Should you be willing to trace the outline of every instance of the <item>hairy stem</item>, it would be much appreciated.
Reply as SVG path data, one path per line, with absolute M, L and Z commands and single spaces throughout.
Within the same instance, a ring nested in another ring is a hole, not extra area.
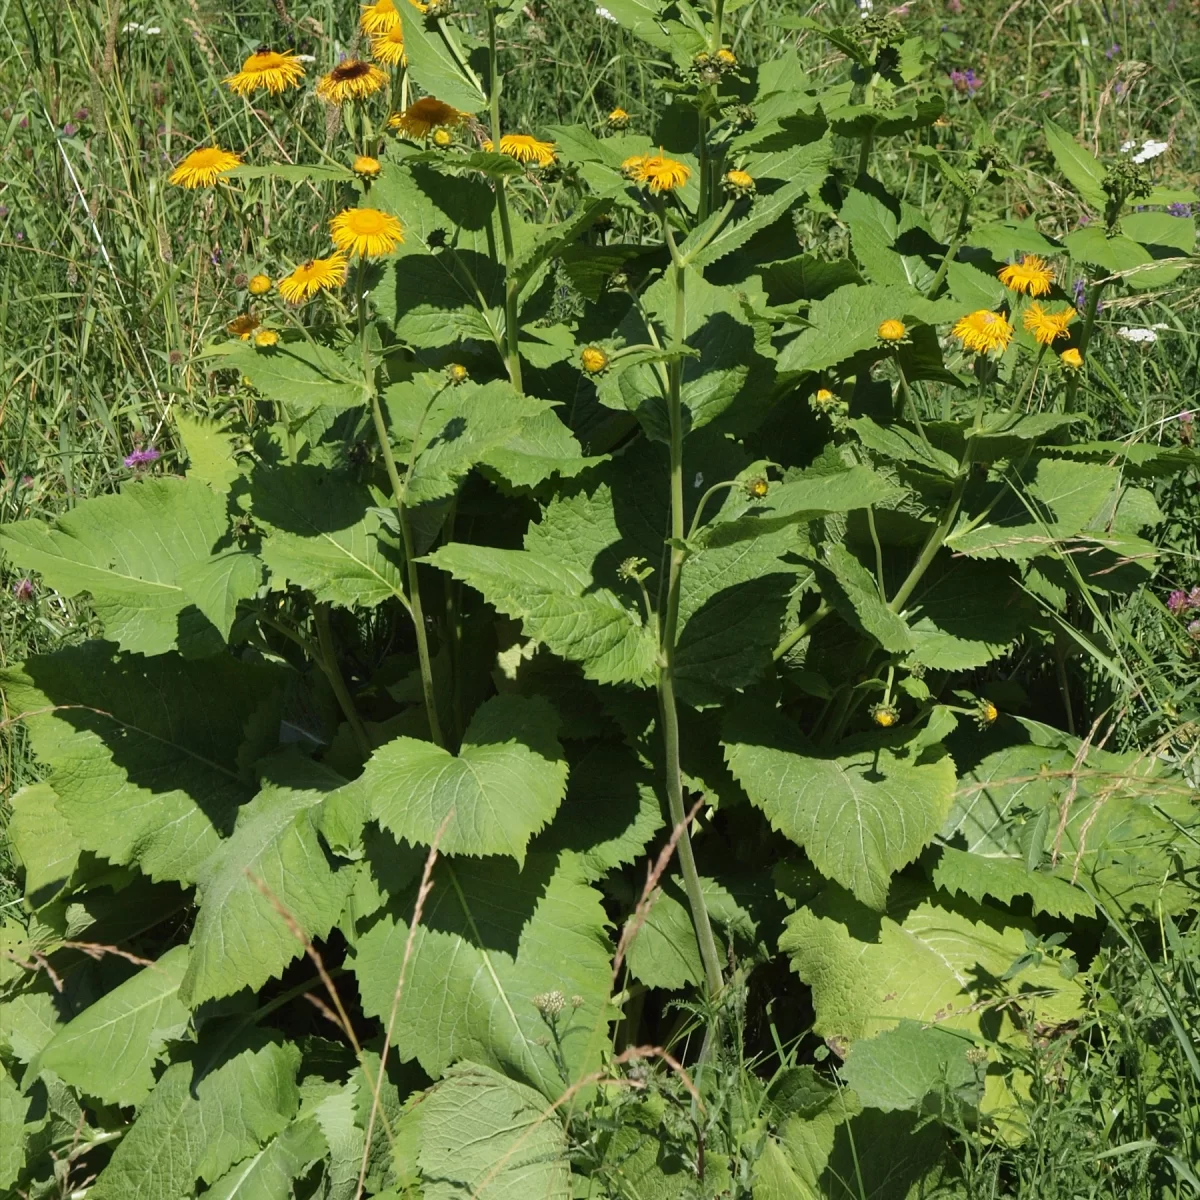
M 715 997 L 723 987 L 720 959 L 708 914 L 686 822 L 680 754 L 680 736 L 675 691 L 675 657 L 682 573 L 685 555 L 682 545 L 685 533 L 683 474 L 683 439 L 681 391 L 683 363 L 678 357 L 669 363 L 667 398 L 670 422 L 670 476 L 671 544 L 665 610 L 660 629 L 658 688 L 666 764 L 666 788 L 671 822 L 677 828 L 681 828 L 677 849 L 709 994 Z M 664 218 L 664 233 L 672 253 L 675 294 L 674 343 L 681 344 L 686 330 L 685 266 L 680 262 Z

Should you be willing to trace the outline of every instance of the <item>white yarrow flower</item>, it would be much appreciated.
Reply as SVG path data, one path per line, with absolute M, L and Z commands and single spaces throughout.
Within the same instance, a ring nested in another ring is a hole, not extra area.
M 864 18 L 872 12 L 873 8 L 873 0 L 857 0 L 860 14 Z
M 1116 332 L 1116 336 L 1135 344 L 1154 344 L 1158 338 L 1157 332 L 1151 328 L 1122 326 Z
M 136 22 L 127 22 L 122 28 L 121 33 L 126 34 L 131 33 L 146 36 L 153 36 L 161 34 L 161 27 L 144 25 Z
M 316 61 L 316 56 L 308 54 L 297 54 L 294 56 L 299 62 L 312 63 Z
M 596 14 L 608 21 L 614 23 L 618 23 L 616 17 L 605 7 L 601 5 L 597 5 L 595 9 Z
M 1120 147 L 1120 152 L 1127 153 L 1133 149 L 1137 144 L 1135 140 L 1125 140 Z
M 1141 150 L 1133 156 L 1133 163 L 1143 163 L 1149 161 L 1163 154 L 1169 147 L 1169 143 L 1147 139 L 1143 144 Z

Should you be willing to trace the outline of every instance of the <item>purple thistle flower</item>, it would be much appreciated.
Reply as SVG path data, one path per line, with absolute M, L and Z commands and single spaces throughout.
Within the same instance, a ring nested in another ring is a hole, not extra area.
M 73 137 L 78 131 L 78 127 L 75 123 L 68 121 L 63 127 L 63 135 L 66 137 Z
M 31 579 L 27 577 L 18 581 L 13 587 L 12 592 L 15 599 L 19 602 L 24 603 L 28 603 L 32 602 L 35 596 L 35 591 L 33 583 Z
M 1190 217 L 1192 214 L 1192 206 L 1188 203 L 1181 203 L 1177 202 L 1167 206 L 1167 212 L 1171 215 L 1177 217 Z
M 1187 600 L 1187 596 L 1181 589 L 1176 589 L 1171 592 L 1167 600 L 1167 605 L 1168 609 L 1173 615 L 1177 615 L 1182 612 L 1188 607 Z
M 1081 279 L 1074 282 L 1074 305 L 1077 310 L 1082 310 L 1084 307 L 1086 287 L 1084 281 Z
M 982 86 L 973 69 L 963 71 L 955 69 L 950 72 L 950 79 L 956 91 L 966 94 L 968 98 L 973 97 L 974 93 Z
M 144 449 L 136 449 L 124 458 L 124 464 L 127 468 L 138 469 L 155 461 L 161 457 L 161 452 L 152 446 Z

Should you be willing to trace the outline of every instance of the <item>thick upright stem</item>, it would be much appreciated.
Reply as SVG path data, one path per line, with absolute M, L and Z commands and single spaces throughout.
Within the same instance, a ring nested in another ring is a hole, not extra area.
M 676 640 L 678 628 L 681 581 L 685 555 L 682 545 L 685 533 L 683 470 L 683 437 L 681 391 L 683 364 L 678 357 L 669 364 L 667 401 L 670 421 L 670 475 L 671 545 L 665 613 L 661 625 L 658 687 L 666 766 L 666 789 L 672 825 L 683 828 L 678 843 L 678 855 L 709 993 L 715 997 L 723 987 L 721 963 L 701 887 L 686 820 L 680 754 L 680 735 L 674 683 Z M 681 345 L 686 329 L 685 266 L 680 262 L 664 220 L 664 231 L 672 251 L 675 295 L 674 345 Z
M 371 742 L 338 666 L 329 620 L 329 604 L 316 602 L 313 607 L 314 622 L 317 633 L 321 667 L 346 718 L 357 746 L 365 761 L 372 754 Z

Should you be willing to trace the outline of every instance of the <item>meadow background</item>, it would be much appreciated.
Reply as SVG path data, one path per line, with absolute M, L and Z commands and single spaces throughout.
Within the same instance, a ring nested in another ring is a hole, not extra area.
M 301 161 L 337 138 L 327 110 L 308 91 L 294 98 L 287 122 L 230 94 L 220 83 L 258 43 L 289 47 L 326 65 L 357 46 L 356 5 L 287 0 L 175 0 L 151 3 L 0 1 L 0 522 L 55 515 L 130 478 L 126 455 L 152 445 L 171 471 L 177 451 L 172 413 L 221 415 L 253 401 L 239 385 L 216 387 L 197 354 L 236 310 L 248 267 L 242 222 L 215 191 L 194 195 L 166 186 L 166 171 L 197 143 L 236 144 L 250 161 Z M 1048 116 L 1099 152 L 1151 138 L 1166 142 L 1165 179 L 1193 186 L 1200 166 L 1200 5 L 1194 0 L 917 0 L 901 9 L 905 21 L 938 41 L 949 106 L 949 148 L 986 124 L 1016 168 L 992 198 L 997 214 L 1034 218 L 1056 237 L 1072 229 L 1081 216 L 1067 192 L 1044 171 L 1041 125 Z M 1016 1147 L 986 1144 L 964 1125 L 960 1146 L 973 1197 L 1200 1197 L 1200 892 L 1182 919 L 1107 930 L 1081 1030 L 1066 1049 L 1029 1057 L 1036 1076 L 1028 1140 Z M 1139 712 L 1113 735 L 1122 748 L 1158 746 L 1196 783 L 1200 632 L 1167 611 L 1168 593 L 1200 586 L 1200 491 L 1193 473 L 1165 484 L 1157 497 L 1167 519 L 1154 538 L 1168 552 L 1155 583 L 1104 618 L 1117 664 L 1065 643 L 1035 698 L 1066 729 L 1093 708 Z M 1175 443 L 1193 438 L 1190 410 L 1200 407 L 1200 272 L 1191 271 L 1166 291 L 1104 297 L 1084 400 L 1094 438 Z M 661 105 L 644 48 L 582 0 L 531 1 L 503 37 L 511 70 L 503 99 L 510 127 L 599 122 L 615 104 L 648 117 Z M 0 666 L 88 636 L 96 628 L 86 605 L 43 590 L 0 559 Z M 733 13 L 731 43 L 743 60 L 757 63 L 796 46 L 814 77 L 840 69 L 840 57 L 816 34 L 794 28 L 799 15 L 834 23 L 854 19 L 853 4 L 755 0 Z M 322 246 L 329 204 L 317 185 L 266 184 L 286 192 L 286 203 L 270 204 L 266 243 L 296 262 Z M 17 723 L 0 723 L 0 798 L 39 775 Z M 22 921 L 22 880 L 2 838 L 7 809 L 0 800 L 0 920 Z M 933 184 L 919 165 L 899 157 L 876 168 L 921 198 Z M 1155 330 L 1155 341 L 1140 344 L 1117 335 L 1122 326 Z M 285 269 L 282 258 L 255 264 L 275 277 Z

